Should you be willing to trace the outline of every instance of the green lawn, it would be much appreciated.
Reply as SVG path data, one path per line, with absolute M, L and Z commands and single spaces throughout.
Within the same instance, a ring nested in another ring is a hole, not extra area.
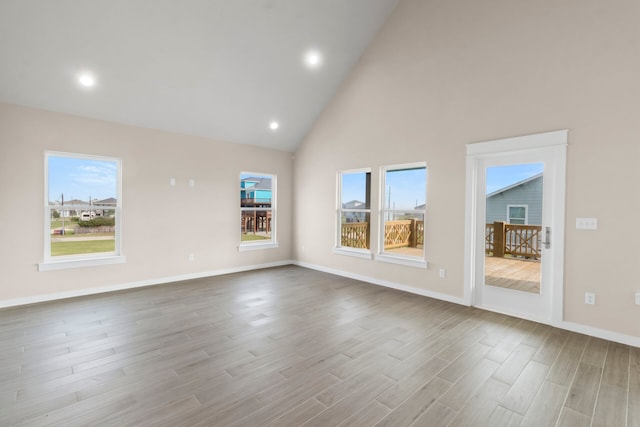
M 254 234 L 242 234 L 241 237 L 241 241 L 246 241 L 265 240 L 270 240 L 270 237 Z
M 106 252 L 111 252 L 115 251 L 115 240 L 89 240 L 85 241 L 59 242 L 51 242 L 51 255 L 54 256 L 72 255 L 79 254 L 97 253 Z

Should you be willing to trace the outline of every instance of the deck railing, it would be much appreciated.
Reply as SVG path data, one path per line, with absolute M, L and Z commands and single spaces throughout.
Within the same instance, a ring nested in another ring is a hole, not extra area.
M 502 257 L 506 255 L 538 259 L 541 257 L 541 225 L 533 225 L 508 224 L 504 222 L 495 222 L 492 224 L 486 224 L 485 233 L 485 253 L 497 257 Z
M 390 249 L 404 247 L 418 247 L 424 245 L 424 221 L 413 219 L 409 220 L 389 221 L 385 222 L 384 245 L 384 249 Z M 365 222 L 353 222 L 351 223 L 343 223 L 341 229 L 341 246 L 345 247 L 369 249 L 369 223 Z
M 369 222 L 354 222 L 352 223 L 343 223 L 341 229 L 341 246 L 345 247 L 365 249 L 369 249 L 369 234 L 368 230 L 369 226 Z

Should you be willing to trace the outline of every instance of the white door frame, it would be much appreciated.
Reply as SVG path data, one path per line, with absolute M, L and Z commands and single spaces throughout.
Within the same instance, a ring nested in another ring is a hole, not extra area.
M 479 163 L 483 159 L 496 156 L 539 151 L 552 152 L 556 160 L 554 171 L 558 184 L 554 186 L 552 197 L 553 203 L 553 215 L 556 220 L 552 231 L 554 250 L 550 260 L 552 268 L 550 276 L 552 281 L 551 310 L 549 318 L 531 319 L 558 326 L 563 320 L 564 262 L 565 212 L 566 177 L 566 151 L 568 140 L 568 130 L 556 131 L 476 143 L 466 145 L 466 201 L 465 224 L 465 243 L 464 300 L 467 305 L 474 305 L 476 290 L 477 235 L 478 237 L 477 222 L 478 184 L 477 179 Z

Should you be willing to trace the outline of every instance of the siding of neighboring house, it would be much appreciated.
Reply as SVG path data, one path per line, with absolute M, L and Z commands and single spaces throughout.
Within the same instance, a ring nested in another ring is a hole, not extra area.
M 247 189 L 247 198 L 253 199 L 264 200 L 270 200 L 271 198 L 271 191 L 269 190 L 256 190 L 252 191 L 249 189 Z
M 503 191 L 498 190 L 487 197 L 486 223 L 492 223 L 496 221 L 503 221 L 508 222 L 507 213 L 507 207 L 510 205 L 527 205 L 527 224 L 532 225 L 541 225 L 542 221 L 542 204 L 543 178 L 541 175 L 533 180 L 525 180 L 522 184 L 513 186 Z

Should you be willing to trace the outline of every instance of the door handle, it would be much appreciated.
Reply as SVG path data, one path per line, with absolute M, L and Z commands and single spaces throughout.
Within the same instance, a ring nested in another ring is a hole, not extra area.
M 544 240 L 540 243 L 543 243 L 545 248 L 546 249 L 550 249 L 551 245 L 551 231 L 550 227 L 545 227 L 545 235 Z

